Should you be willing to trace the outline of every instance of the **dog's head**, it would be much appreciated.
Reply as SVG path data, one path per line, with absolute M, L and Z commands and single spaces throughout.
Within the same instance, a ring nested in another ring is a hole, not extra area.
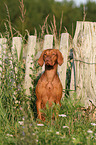
M 63 57 L 61 52 L 57 49 L 47 49 L 43 51 L 38 61 L 39 65 L 42 66 L 43 66 L 43 65 L 45 61 L 45 65 L 55 66 L 54 65 L 55 63 L 59 63 L 57 64 L 62 65 L 63 61 Z

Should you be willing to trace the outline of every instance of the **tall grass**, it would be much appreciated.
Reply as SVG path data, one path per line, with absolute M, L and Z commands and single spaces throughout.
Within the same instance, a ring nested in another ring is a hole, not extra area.
M 42 110 L 42 111 L 45 115 L 45 122 L 41 122 L 43 121 L 37 119 L 36 109 L 36 105 L 35 103 L 36 99 L 35 92 L 35 87 L 38 80 L 37 76 L 36 72 L 37 73 L 38 66 L 36 61 L 32 61 L 34 62 L 34 69 L 31 68 L 33 73 L 29 76 L 31 77 L 34 88 L 32 90 L 31 88 L 32 95 L 30 96 L 26 96 L 25 91 L 23 85 L 25 73 L 25 65 L 22 56 L 19 62 L 16 50 L 15 51 L 14 56 L 11 49 L 12 47 L 11 41 L 10 41 L 14 35 L 19 34 L 17 35 L 22 36 L 23 40 L 25 40 L 23 36 L 11 26 L 11 18 L 10 18 L 7 6 L 6 5 L 8 17 L 7 22 L 9 22 L 5 24 L 6 30 L 5 36 L 3 37 L 6 37 L 8 41 L 7 42 L 6 53 L 2 53 L 2 56 L 0 60 L 2 63 L 2 65 L 0 65 L 1 70 L 0 75 L 0 144 L 2 145 L 6 145 L 10 144 L 15 145 L 50 145 L 64 144 L 77 145 L 82 144 L 82 145 L 86 144 L 89 145 L 93 144 L 95 145 L 96 141 L 96 122 L 92 120 L 89 116 L 84 113 L 84 109 L 81 109 L 82 105 L 80 104 L 80 100 L 76 98 L 76 94 L 70 95 L 68 97 L 64 97 L 61 101 L 61 107 L 57 105 L 53 104 L 53 105 L 50 109 L 46 103 L 46 110 Z M 49 27 L 52 32 L 53 35 L 54 33 L 55 41 L 57 40 L 56 31 L 56 25 L 55 16 L 53 16 L 53 24 L 51 21 L 51 26 Z M 48 33 L 47 17 L 43 27 L 42 28 L 41 38 L 42 36 L 42 39 L 45 32 L 45 28 L 47 33 Z M 21 6 L 20 7 L 22 16 L 21 19 L 23 23 L 25 13 L 24 6 L 22 3 L 24 1 L 20 1 Z M 60 30 L 62 26 L 62 18 L 60 24 Z M 53 115 L 54 113 L 54 117 L 53 119 Z

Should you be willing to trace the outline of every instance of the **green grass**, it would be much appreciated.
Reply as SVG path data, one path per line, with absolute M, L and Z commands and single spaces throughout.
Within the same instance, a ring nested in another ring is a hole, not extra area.
M 9 144 L 16 145 L 50 145 L 59 145 L 57 144 L 64 145 L 62 144 L 77 145 L 81 144 L 84 145 L 92 145 L 96 143 L 96 121 L 93 121 L 91 117 L 83 113 L 82 109 L 82 105 L 79 99 L 76 98 L 76 93 L 70 95 L 66 97 L 66 95 L 61 101 L 61 107 L 57 105 L 53 104 L 54 105 L 50 108 L 49 109 L 48 104 L 46 104 L 46 110 L 41 110 L 43 114 L 44 112 L 45 118 L 45 122 L 43 122 L 37 119 L 36 104 L 35 88 L 38 80 L 38 77 L 36 77 L 37 70 L 38 68 L 37 61 L 33 61 L 34 65 L 34 68 L 29 68 L 34 72 L 30 76 L 32 80 L 32 84 L 34 85 L 34 89 L 30 88 L 31 94 L 33 95 L 29 96 L 26 96 L 23 84 L 24 80 L 25 70 L 25 65 L 24 65 L 21 57 L 21 61 L 18 61 L 17 57 L 17 53 L 13 58 L 13 56 L 10 52 L 9 46 L 6 50 L 6 56 L 4 53 L 3 56 L 5 55 L 6 60 L 2 59 L 3 65 L 0 66 L 2 70 L 0 74 L 1 78 L 0 79 L 0 145 L 11 145 Z M 34 59 L 32 55 L 32 60 Z M 54 117 L 53 119 L 53 115 L 54 113 Z
M 46 110 L 41 110 L 43 114 L 44 112 L 45 118 L 45 122 L 43 122 L 37 119 L 35 89 L 38 78 L 36 75 L 38 69 L 37 60 L 33 61 L 34 65 L 34 68 L 29 68 L 34 72 L 30 76 L 32 80 L 32 83 L 34 87 L 33 90 L 31 87 L 30 90 L 32 95 L 28 96 L 26 96 L 23 84 L 24 83 L 25 69 L 25 64 L 23 63 L 23 59 L 22 57 L 20 61 L 18 61 L 16 52 L 14 58 L 13 55 L 10 49 L 10 44 L 6 49 L 6 56 L 4 53 L 1 60 L 3 65 L 0 66 L 3 69 L 0 73 L 0 128 L 0 145 L 34 145 L 56 145 L 60 144 L 61 145 L 65 144 L 74 145 L 81 145 L 79 144 L 86 145 L 96 144 L 96 121 L 93 121 L 89 114 L 85 115 L 87 114 L 82 112 L 82 105 L 79 99 L 76 98 L 76 93 L 70 95 L 66 97 L 66 95 L 61 101 L 61 107 L 57 105 L 53 104 L 54 105 L 50 108 L 49 109 L 48 104 L 46 104 Z M 32 60 L 35 60 L 34 59 L 32 55 Z M 5 57 L 7 59 L 2 59 Z M 54 117 L 53 119 L 53 115 L 54 113 Z
M 80 108 L 80 101 L 75 98 L 75 100 L 71 99 L 72 95 L 71 97 L 65 99 L 61 101 L 62 106 L 60 108 L 59 106 L 54 104 L 51 108 L 48 108 L 48 105 L 46 105 L 47 110 L 41 111 L 45 114 L 46 118 L 45 122 L 43 122 L 35 118 L 34 116 L 31 108 L 27 108 L 25 104 L 21 105 L 22 108 L 20 113 L 17 114 L 16 119 L 14 116 L 14 120 L 10 119 L 10 118 L 7 113 L 11 113 L 6 111 L 3 106 L 1 100 L 0 103 L 0 143 L 3 145 L 11 144 L 14 145 L 20 144 L 29 145 L 33 144 L 40 145 L 57 145 L 59 144 L 64 145 L 62 144 L 77 145 L 82 144 L 82 145 L 86 144 L 87 145 L 92 145 L 96 143 L 96 124 L 91 124 L 94 123 L 91 118 L 89 119 L 85 116 L 84 118 L 82 111 L 77 108 Z M 15 114 L 15 109 L 12 113 L 13 114 Z M 54 113 L 54 120 L 52 117 Z M 8 107 L 10 108 L 10 104 Z M 76 96 L 75 94 L 73 97 Z
M 32 72 L 33 75 L 30 75 L 34 89 L 30 88 L 31 94 L 33 95 L 27 96 L 26 96 L 24 87 L 25 65 L 23 59 L 23 47 L 21 50 L 20 61 L 18 61 L 17 54 L 16 50 L 13 57 L 13 55 L 11 50 L 12 46 L 11 45 L 11 41 L 10 41 L 14 35 L 12 32 L 13 29 L 11 25 L 9 13 L 7 7 L 8 19 L 8 24 L 9 26 L 6 25 L 6 32 L 4 37 L 6 37 L 8 41 L 7 47 L 6 50 L 6 54 L 2 53 L 2 58 L 1 56 L 0 61 L 2 61 L 2 64 L 0 64 L 0 68 L 3 70 L 0 73 L 0 145 L 59 145 L 82 145 L 95 145 L 96 143 L 96 119 L 94 122 L 92 119 L 88 114 L 84 113 L 83 113 L 82 109 L 79 109 L 83 106 L 82 105 L 79 99 L 76 98 L 76 94 L 66 95 L 61 101 L 61 108 L 57 105 L 53 104 L 52 108 L 48 108 L 48 103 L 46 106 L 46 110 L 41 110 L 45 115 L 45 122 L 43 122 L 37 119 L 35 89 L 38 78 L 36 75 L 38 68 L 37 62 L 32 61 L 34 64 L 34 68 L 35 69 L 31 68 Z M 10 30 L 10 32 L 8 32 L 7 26 Z M 21 40 L 25 40 L 23 36 Z M 32 60 L 33 60 L 33 56 L 32 55 Z M 54 113 L 54 117 L 53 119 L 53 115 Z

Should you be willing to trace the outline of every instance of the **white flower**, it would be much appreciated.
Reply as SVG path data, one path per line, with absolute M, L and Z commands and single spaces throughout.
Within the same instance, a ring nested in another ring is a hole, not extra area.
M 95 123 L 91 123 L 92 126 L 96 126 L 96 124 Z
M 37 124 L 37 126 L 44 126 L 44 124 Z
M 15 101 L 16 105 L 19 101 L 17 100 Z
M 19 121 L 17 122 L 21 125 L 23 125 L 23 121 Z
M 66 115 L 64 114 L 59 114 L 59 117 L 66 117 Z
M 67 126 L 63 126 L 63 128 L 70 128 Z
M 59 135 L 59 132 L 56 132 L 57 135 Z
M 8 136 L 13 137 L 13 135 L 9 134 L 5 134 Z
M 16 104 L 20 104 L 20 101 L 16 100 L 15 103 Z
M 93 133 L 93 131 L 89 129 L 87 132 L 89 133 Z
M 35 141 L 38 142 L 38 140 Z
M 25 119 L 23 116 L 22 120 L 24 121 Z

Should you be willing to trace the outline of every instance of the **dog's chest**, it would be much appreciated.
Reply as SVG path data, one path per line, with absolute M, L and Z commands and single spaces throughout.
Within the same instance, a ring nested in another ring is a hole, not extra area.
M 58 84 L 57 86 L 53 84 L 55 83 L 53 82 L 47 82 L 45 86 L 46 97 L 47 95 L 49 101 L 50 98 L 56 98 L 57 94 L 58 86 L 57 88 Z
M 52 91 L 54 88 L 53 84 L 51 83 L 53 82 L 49 82 L 46 84 L 46 88 L 48 91 Z
M 36 88 L 38 88 L 38 92 L 40 95 L 41 97 L 42 95 L 42 99 L 45 99 L 50 100 L 52 98 L 54 100 L 55 100 L 59 93 L 59 92 L 63 91 L 59 88 L 62 88 L 62 85 L 61 84 L 58 76 L 56 77 L 51 81 L 47 81 L 47 80 L 43 74 L 40 80 L 39 79 L 38 86 L 40 86 Z

